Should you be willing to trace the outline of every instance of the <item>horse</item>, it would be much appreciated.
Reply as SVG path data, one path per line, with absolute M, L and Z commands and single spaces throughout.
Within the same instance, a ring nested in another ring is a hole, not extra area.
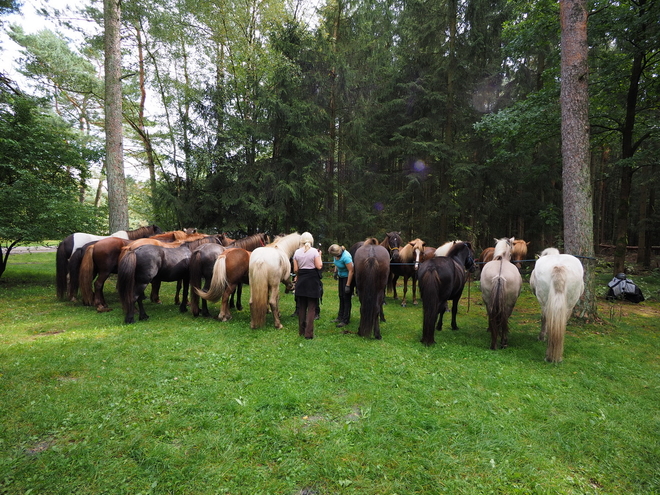
M 105 282 L 112 273 L 117 273 L 119 259 L 123 248 L 129 246 L 133 249 L 145 244 L 160 244 L 166 247 L 175 247 L 184 241 L 191 241 L 205 238 L 205 234 L 198 234 L 195 229 L 188 229 L 184 231 L 174 231 L 157 234 L 147 238 L 143 238 L 132 241 L 114 237 L 108 237 L 86 247 L 80 264 L 79 277 L 80 287 L 83 304 L 89 306 L 95 306 L 98 312 L 111 311 L 105 300 L 103 290 Z M 152 291 L 152 300 L 158 300 L 158 291 Z
M 406 308 L 406 298 L 408 279 L 411 278 L 413 298 L 413 305 L 417 304 L 416 292 L 417 284 L 417 272 L 419 265 L 423 260 L 426 244 L 423 240 L 418 238 L 408 242 L 404 247 L 399 250 L 399 262 L 391 264 L 390 268 L 391 276 L 391 285 L 393 293 L 393 298 L 397 300 L 397 295 L 396 286 L 399 276 L 403 276 L 403 296 L 401 306 Z
M 486 247 L 481 253 L 477 261 L 480 265 L 484 265 L 489 262 L 493 260 L 494 252 L 495 248 L 493 247 Z
M 437 330 L 442 331 L 443 317 L 448 301 L 452 299 L 452 316 L 451 325 L 453 330 L 457 330 L 456 317 L 458 306 L 466 280 L 466 270 L 474 271 L 474 257 L 471 243 L 462 241 L 454 244 L 449 251 L 446 256 L 437 256 L 423 262 L 420 266 L 418 272 L 418 282 L 423 304 L 423 330 L 421 342 L 426 345 L 435 344 L 434 335 L 437 320 Z
M 387 232 L 384 239 L 378 244 L 384 247 L 388 250 L 391 263 L 395 263 L 399 262 L 399 251 L 403 243 L 402 239 L 399 232 Z
M 436 249 L 435 252 L 434 256 L 440 257 L 441 256 L 447 256 L 448 253 L 457 243 L 464 242 L 459 240 L 455 240 L 453 241 L 449 241 L 445 243 Z
M 91 242 L 98 241 L 110 237 L 116 237 L 124 239 L 136 239 L 162 233 L 162 230 L 156 225 L 141 227 L 131 231 L 118 231 L 108 236 L 101 236 L 85 233 L 78 232 L 70 235 L 59 243 L 56 254 L 56 292 L 58 299 L 63 300 L 66 294 L 69 300 L 74 301 L 78 288 L 78 277 L 71 277 L 70 259 L 75 252 Z M 82 257 L 74 259 L 81 262 Z
M 267 310 L 270 306 L 274 319 L 274 326 L 278 329 L 282 328 L 279 311 L 279 286 L 281 282 L 286 284 L 288 289 L 291 287 L 290 275 L 291 271 L 290 259 L 300 244 L 301 235 L 296 232 L 279 238 L 267 246 L 257 248 L 252 252 L 249 262 L 250 299 L 251 319 L 251 329 L 257 329 L 264 325 Z
M 222 297 L 222 308 L 218 317 L 222 322 L 231 319 L 229 299 L 236 291 L 237 295 L 237 309 L 241 311 L 241 289 L 243 283 L 248 283 L 248 273 L 250 252 L 254 249 L 265 245 L 268 241 L 268 235 L 262 233 L 236 240 L 223 246 L 212 244 L 204 244 L 193 252 L 190 263 L 191 311 L 194 316 L 200 315 L 199 298 L 202 297 L 202 316 L 209 316 L 207 301 L 217 302 Z M 204 279 L 204 285 L 202 291 L 202 279 Z M 228 252 L 235 249 L 239 251 Z
M 373 333 L 374 337 L 379 340 L 382 338 L 380 330 L 379 319 L 382 319 L 382 307 L 384 302 L 386 286 L 389 278 L 391 253 L 383 245 L 365 244 L 356 250 L 354 259 L 355 275 L 355 281 L 361 305 L 360 310 L 360 318 L 358 334 L 363 337 L 368 337 Z
M 514 238 L 501 238 L 497 243 L 494 249 L 493 260 L 484 265 L 481 270 L 480 281 L 483 301 L 486 306 L 488 317 L 488 329 L 491 334 L 491 349 L 496 350 L 499 336 L 501 348 L 506 348 L 508 344 L 508 334 L 509 330 L 508 321 L 521 291 L 522 285 L 522 278 L 519 271 L 510 261 Z
M 522 265 L 521 265 L 520 261 L 525 260 L 527 256 L 528 248 L 530 242 L 527 242 L 521 239 L 516 239 L 513 246 L 511 256 L 512 261 L 520 271 Z
M 567 254 L 560 254 L 556 248 L 546 248 L 536 262 L 530 278 L 530 287 L 540 303 L 542 315 L 541 322 L 541 331 L 539 335 L 539 340 L 545 340 L 547 334 L 547 346 L 545 360 L 551 362 L 561 362 L 563 358 L 563 350 L 566 325 L 574 307 L 584 290 L 584 269 L 581 262 L 575 257 Z
M 221 235 L 211 235 L 197 240 L 185 242 L 176 247 L 166 247 L 162 245 L 152 244 L 143 245 L 134 249 L 124 248 L 118 267 L 117 288 L 125 316 L 124 322 L 129 324 L 134 322 L 135 305 L 136 301 L 139 309 L 139 320 L 149 319 L 141 302 L 145 299 L 144 290 L 149 283 L 183 280 L 184 289 L 183 298 L 180 305 L 180 312 L 187 311 L 188 281 L 189 275 L 188 270 L 190 258 L 193 250 L 202 243 L 210 242 L 221 243 Z

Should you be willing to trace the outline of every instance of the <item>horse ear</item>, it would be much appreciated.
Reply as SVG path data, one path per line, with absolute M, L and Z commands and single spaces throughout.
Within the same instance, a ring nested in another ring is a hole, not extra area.
M 499 239 L 493 238 L 496 244 L 497 244 L 498 241 L 499 243 Z

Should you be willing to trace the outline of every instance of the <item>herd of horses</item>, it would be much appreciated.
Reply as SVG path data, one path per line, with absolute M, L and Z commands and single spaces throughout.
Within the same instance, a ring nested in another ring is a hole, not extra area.
M 161 282 L 177 282 L 175 302 L 184 313 L 190 303 L 192 315 L 209 316 L 208 303 L 222 300 L 218 320 L 229 321 L 234 296 L 237 309 L 241 309 L 241 289 L 243 284 L 250 284 L 250 326 L 254 329 L 265 326 L 267 312 L 272 314 L 275 328 L 282 328 L 279 309 L 280 283 L 292 292 L 291 258 L 300 244 L 301 234 L 280 235 L 271 240 L 265 233 L 234 240 L 223 234 L 203 235 L 194 229 L 166 232 L 153 225 L 104 237 L 75 232 L 59 244 L 56 257 L 56 288 L 58 298 L 75 301 L 79 292 L 84 305 L 95 307 L 100 312 L 110 311 L 103 292 L 104 285 L 112 273 L 117 275 L 117 290 L 123 310 L 125 323 L 134 323 L 137 308 L 139 321 L 148 318 L 143 303 L 147 286 L 151 284 L 151 302 L 159 302 L 159 290 Z M 405 307 L 409 280 L 412 286 L 412 303 L 417 304 L 417 285 L 422 299 L 423 315 L 422 344 L 435 344 L 434 332 L 442 330 L 443 318 L 451 300 L 451 329 L 457 330 L 457 310 L 468 276 L 479 264 L 482 296 L 487 311 L 492 350 L 508 346 L 509 320 L 522 288 L 521 262 L 525 260 L 529 243 L 512 238 L 498 239 L 492 248 L 486 248 L 476 261 L 471 242 L 450 241 L 437 248 L 428 246 L 420 238 L 405 243 L 398 232 L 388 232 L 382 240 L 373 237 L 357 243 L 350 248 L 355 270 L 355 289 L 360 302 L 359 336 L 381 339 L 380 323 L 385 321 L 383 307 L 388 289 L 397 301 L 397 279 L 404 278 L 401 305 Z M 572 310 L 583 291 L 583 266 L 577 258 L 548 247 L 537 260 L 530 277 L 530 287 L 540 303 L 542 316 L 540 339 L 547 340 L 546 360 L 552 362 L 562 361 L 565 329 Z

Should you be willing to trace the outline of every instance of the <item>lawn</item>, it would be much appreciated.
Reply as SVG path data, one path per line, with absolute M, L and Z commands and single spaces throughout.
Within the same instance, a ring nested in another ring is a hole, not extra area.
M 545 345 L 537 340 L 540 324 L 539 307 L 526 282 L 511 321 L 509 348 L 491 352 L 485 314 L 477 282 L 466 288 L 458 316 L 459 330 L 437 333 L 435 347 L 421 346 L 422 306 L 409 303 L 404 309 L 388 296 L 381 342 L 341 331 L 332 322 L 338 306 L 336 283 L 326 274 L 325 297 L 313 341 L 299 338 L 292 294 L 280 296 L 284 329 L 274 330 L 270 315 L 264 329 L 250 330 L 247 308 L 225 323 L 181 313 L 173 303 L 174 284 L 162 284 L 163 305 L 144 303 L 151 319 L 125 326 L 112 280 L 106 286 L 106 297 L 114 311 L 102 314 L 80 304 L 55 300 L 54 253 L 14 254 L 0 284 L 0 493 L 14 494 L 148 494 L 481 494 L 490 493 L 633 494 L 660 493 L 660 312 L 658 271 L 633 277 L 649 300 L 640 304 L 599 302 L 601 322 L 581 325 L 572 321 L 567 332 L 563 364 L 544 363 Z M 354 301 L 351 331 L 357 331 L 359 303 Z M 597 278 L 602 290 L 610 277 L 602 272 Z

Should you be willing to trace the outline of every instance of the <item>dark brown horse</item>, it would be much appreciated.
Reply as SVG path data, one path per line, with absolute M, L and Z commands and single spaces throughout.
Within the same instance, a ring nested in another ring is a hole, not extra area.
M 236 291 L 237 309 L 241 311 L 241 291 L 243 283 L 248 283 L 247 277 L 249 265 L 249 254 L 241 256 L 233 253 L 226 256 L 220 262 L 220 257 L 226 253 L 225 249 L 239 249 L 249 252 L 258 247 L 264 246 L 269 242 L 268 235 L 262 233 L 239 239 L 227 244 L 223 240 L 223 246 L 212 244 L 202 245 L 193 252 L 190 263 L 191 311 L 194 316 L 198 316 L 200 312 L 199 298 L 202 293 L 201 315 L 208 317 L 209 313 L 207 301 L 217 302 L 222 297 L 223 301 L 219 317 L 224 322 L 231 318 L 229 310 L 229 299 Z M 214 287 L 212 295 L 208 293 L 212 285 Z M 220 287 L 223 286 L 223 293 L 219 295 Z M 225 267 L 215 266 L 222 263 Z M 216 283 L 212 280 L 219 277 Z M 202 288 L 202 278 L 205 282 Z
M 133 250 L 141 245 L 167 243 L 167 247 L 175 247 L 184 241 L 191 241 L 201 239 L 206 235 L 196 233 L 196 229 L 188 229 L 184 231 L 172 231 L 133 241 L 112 237 L 105 238 L 86 248 L 80 265 L 79 276 L 80 287 L 83 304 L 89 306 L 95 306 L 98 312 L 111 311 L 105 300 L 103 290 L 105 282 L 112 273 L 117 273 L 119 259 L 123 248 L 130 246 Z M 158 291 L 152 291 L 152 299 L 158 300 Z
M 360 311 L 360 321 L 357 335 L 368 338 L 372 333 L 376 339 L 381 339 L 379 320 L 382 313 L 382 306 L 384 302 L 385 291 L 390 271 L 390 253 L 383 245 L 365 244 L 356 250 L 354 259 L 356 286 L 361 304 Z
M 450 250 L 446 256 L 436 256 L 422 263 L 418 271 L 418 281 L 423 304 L 423 332 L 421 342 L 426 345 L 435 344 L 434 335 L 437 321 L 437 330 L 442 330 L 443 317 L 448 301 L 452 300 L 452 318 L 451 325 L 453 330 L 457 330 L 456 317 L 458 306 L 466 280 L 466 269 L 472 271 L 474 267 L 474 261 L 472 247 L 469 242 L 457 242 Z
M 218 234 L 197 240 L 183 243 L 177 247 L 165 247 L 161 245 L 143 245 L 134 249 L 125 249 L 119 260 L 117 288 L 125 315 L 125 323 L 134 323 L 135 303 L 137 303 L 139 310 L 139 319 L 144 320 L 148 318 L 142 302 L 145 298 L 144 290 L 149 283 L 168 281 L 170 282 L 183 280 L 183 296 L 180 306 L 180 311 L 184 313 L 187 309 L 189 270 L 189 262 L 193 250 L 201 244 L 209 242 L 221 243 L 221 238 Z
M 150 236 L 163 232 L 157 225 L 152 225 L 129 231 L 119 231 L 112 234 L 112 236 L 100 236 L 84 233 L 75 233 L 70 235 L 59 243 L 56 254 L 56 291 L 58 299 L 64 299 L 65 295 L 69 300 L 74 301 L 78 290 L 78 276 L 71 276 L 71 263 L 75 263 L 74 268 L 74 274 L 82 259 L 82 256 L 73 256 L 76 251 L 93 242 L 97 241 L 110 237 L 115 237 L 125 239 L 137 239 Z

